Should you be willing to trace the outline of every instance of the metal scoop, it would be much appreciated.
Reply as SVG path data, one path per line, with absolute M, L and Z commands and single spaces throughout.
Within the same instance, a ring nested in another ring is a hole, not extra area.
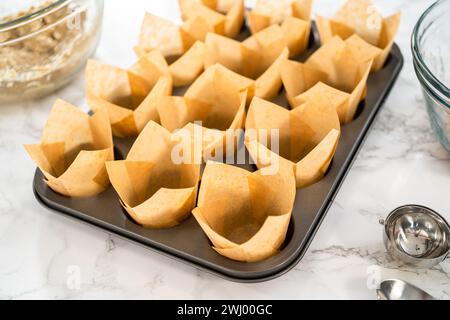
M 403 281 L 399 280 L 386 280 L 381 283 L 380 287 L 377 291 L 378 299 L 381 300 L 437 300 L 432 296 L 428 294 L 428 293 L 417 287 Z
M 396 209 L 388 216 L 384 222 L 384 242 L 388 252 L 394 257 L 408 264 L 423 268 L 430 268 L 444 261 L 446 258 L 450 258 L 450 226 L 442 216 L 430 209 L 422 206 L 412 205 L 408 205 Z

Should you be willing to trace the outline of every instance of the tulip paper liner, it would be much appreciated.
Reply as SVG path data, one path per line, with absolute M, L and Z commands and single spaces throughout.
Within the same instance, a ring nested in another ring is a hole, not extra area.
M 88 103 L 92 110 L 95 111 L 101 108 L 106 108 L 110 118 L 113 134 L 118 137 L 124 137 L 137 136 L 150 120 L 160 122 L 156 108 L 161 98 L 172 93 L 172 81 L 166 61 L 158 51 L 153 51 L 142 57 L 129 71 L 93 60 L 88 61 L 86 72 L 86 95 Z
M 286 38 L 290 52 L 290 56 L 293 57 L 303 53 L 307 48 L 309 40 L 311 28 L 310 18 L 312 5 L 312 0 L 297 0 L 293 1 L 279 0 L 258 0 L 252 10 L 247 13 L 247 24 L 252 34 L 258 33 L 272 25 L 280 25 Z
M 211 32 L 214 32 L 234 39 L 240 32 L 244 23 L 244 15 L 245 13 L 244 0 L 221 0 L 211 1 L 205 0 L 201 1 L 195 0 L 179 0 L 179 6 L 183 20 L 188 21 L 195 19 L 200 19 L 206 23 L 209 27 Z
M 293 171 L 296 177 L 297 188 L 304 188 L 319 181 L 325 174 L 336 151 L 340 135 L 340 125 L 338 116 L 334 108 L 327 105 L 320 105 L 313 103 L 306 103 L 293 110 L 289 110 L 270 102 L 255 97 L 249 109 L 246 124 L 246 145 L 249 152 L 259 169 L 269 167 L 280 168 Z M 278 144 L 275 148 L 270 130 L 278 130 Z
M 289 50 L 281 27 L 274 25 L 264 30 L 241 42 L 211 33 L 207 35 L 206 41 L 205 58 L 205 69 L 217 63 L 234 72 L 250 79 L 255 79 L 255 96 L 270 100 L 277 95 L 282 85 L 279 68 L 282 61 L 287 60 L 289 55 Z
M 363 61 L 355 59 L 354 48 L 351 43 L 344 41 L 336 36 L 319 49 L 304 63 L 288 60 L 281 63 L 280 71 L 288 101 L 293 109 L 306 102 L 315 102 L 321 105 L 327 104 L 335 107 L 338 113 L 341 124 L 347 124 L 353 120 L 360 102 L 365 99 L 366 84 L 370 71 L 372 63 L 372 59 L 367 59 Z
M 181 56 L 189 50 L 196 41 L 204 41 L 205 37 L 208 32 L 213 32 L 203 19 L 197 18 L 191 19 L 180 26 L 170 20 L 154 15 L 150 13 L 146 13 L 141 27 L 138 44 L 133 48 L 139 57 L 154 50 L 160 51 L 164 57 L 171 59 Z
M 182 137 L 173 134 L 154 122 L 149 122 L 145 128 L 136 140 L 126 159 L 122 161 L 107 162 L 106 165 L 109 177 L 121 200 L 122 205 L 131 217 L 138 223 L 148 228 L 169 228 L 177 225 L 187 218 L 195 205 L 200 171 L 200 165 L 182 163 L 178 164 L 172 160 L 172 151 L 175 145 L 179 143 Z
M 354 35 L 358 36 L 351 39 L 352 43 L 356 44 L 360 47 L 359 58 L 364 59 L 370 57 L 374 59 L 372 67 L 372 71 L 379 71 L 385 64 L 387 58 L 392 48 L 400 23 L 401 14 L 397 13 L 386 18 L 382 16 L 373 4 L 371 0 L 348 0 L 344 5 L 337 13 L 334 18 L 328 19 L 321 16 L 317 16 L 317 27 L 322 43 L 326 43 L 336 36 L 346 39 Z
M 197 78 L 204 70 L 204 62 L 205 46 L 203 42 L 197 41 L 186 53 L 169 66 L 169 70 L 173 80 L 173 87 L 179 87 L 186 86 L 192 84 Z
M 154 15 L 146 13 L 141 29 L 140 43 L 134 49 L 138 57 L 144 56 L 155 50 L 159 50 L 170 64 L 169 70 L 173 80 L 173 87 L 181 87 L 191 84 L 203 71 L 204 66 L 203 62 L 204 58 L 204 41 L 207 33 L 211 31 L 208 26 L 202 25 L 202 18 L 195 18 L 190 20 L 180 27 L 172 22 Z
M 47 185 L 56 192 L 68 197 L 87 197 L 96 195 L 104 191 L 109 186 L 109 182 L 104 163 L 114 159 L 113 145 L 111 131 L 106 110 L 100 109 L 91 117 L 72 105 L 61 100 L 57 100 L 53 107 L 44 130 L 40 143 L 35 145 L 24 145 L 27 151 L 44 175 Z
M 292 170 L 280 170 L 277 174 L 264 176 L 259 172 L 252 173 L 243 169 L 215 162 L 208 162 L 202 177 L 197 208 L 193 209 L 193 214 L 199 224 L 213 244 L 213 248 L 220 254 L 230 259 L 245 262 L 255 262 L 267 259 L 277 253 L 284 242 L 290 221 L 296 193 L 295 182 Z
M 164 97 L 158 106 L 158 111 L 162 126 L 172 132 L 185 126 L 197 122 L 204 127 L 201 132 L 201 136 L 196 138 L 202 138 L 203 152 L 211 152 L 211 156 L 214 156 L 216 148 L 221 151 L 225 150 L 221 146 L 226 147 L 229 142 L 234 140 L 235 131 L 243 128 L 245 120 L 245 110 L 248 92 L 252 90 L 254 83 L 250 80 L 235 74 L 219 65 L 212 66 L 201 75 L 188 90 L 183 97 Z M 193 132 L 194 126 L 189 126 L 189 129 Z M 233 148 L 235 149 L 237 145 L 233 141 Z

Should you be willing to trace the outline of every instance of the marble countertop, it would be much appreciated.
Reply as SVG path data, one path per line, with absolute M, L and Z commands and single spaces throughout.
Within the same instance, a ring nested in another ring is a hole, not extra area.
M 83 91 L 83 78 L 81 74 L 72 84 L 53 95 L 40 100 L 13 105 L 0 106 L 0 299 L 88 299 L 95 298 L 158 299 L 172 298 L 181 299 L 375 299 L 374 285 L 381 279 L 398 278 L 412 282 L 440 299 L 450 299 L 450 264 L 439 266 L 429 270 L 419 270 L 401 265 L 387 256 L 382 243 L 382 228 L 378 221 L 398 206 L 411 203 L 426 205 L 440 212 L 450 220 L 450 202 L 446 201 L 450 185 L 450 157 L 438 143 L 430 128 L 421 92 L 413 70 L 409 44 L 411 31 L 419 16 L 432 2 L 423 0 L 385 0 L 376 2 L 385 15 L 402 9 L 402 23 L 397 41 L 405 57 L 404 69 L 378 117 L 360 153 L 304 259 L 292 270 L 276 280 L 258 284 L 240 284 L 223 280 L 89 226 L 46 210 L 38 204 L 33 195 L 32 184 L 35 166 L 25 153 L 22 144 L 37 142 L 53 101 L 59 97 L 86 109 Z M 177 20 L 177 1 L 131 1 L 124 6 L 123 1 L 107 0 L 106 5 L 103 37 L 95 57 L 110 63 L 128 67 L 133 61 L 132 45 L 136 43 L 139 27 L 145 10 Z M 327 0 L 315 0 L 315 12 L 330 16 L 343 1 Z M 73 280 L 78 274 L 81 281 L 79 286 Z

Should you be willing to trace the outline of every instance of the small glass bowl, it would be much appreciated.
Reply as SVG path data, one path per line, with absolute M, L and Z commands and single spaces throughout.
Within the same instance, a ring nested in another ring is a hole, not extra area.
M 446 150 L 450 153 L 450 92 L 449 88 L 450 84 L 450 0 L 439 0 L 425 11 L 415 26 L 412 37 L 412 48 L 414 67 L 418 78 L 421 84 L 431 124 L 439 140 Z
M 20 9 L 12 15 L 0 18 L 0 104 L 40 97 L 55 91 L 70 82 L 94 52 L 99 41 L 103 14 L 103 0 L 28 0 L 24 3 L 30 3 L 34 5 L 24 10 Z

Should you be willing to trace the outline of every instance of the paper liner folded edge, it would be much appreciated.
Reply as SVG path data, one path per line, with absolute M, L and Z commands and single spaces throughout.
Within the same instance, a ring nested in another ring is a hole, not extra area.
M 255 12 L 253 10 L 249 10 L 246 14 L 248 27 L 252 35 L 268 27 L 272 24 L 271 17 L 266 15 Z M 313 0 L 295 0 L 297 1 L 292 1 L 291 5 L 292 13 L 292 17 L 305 21 L 310 23 L 311 18 L 312 4 Z M 309 33 L 308 36 L 309 39 Z
M 148 94 L 139 106 L 134 110 L 128 109 L 114 104 L 91 93 L 87 87 L 87 98 L 88 104 L 94 112 L 102 108 L 107 108 L 110 119 L 113 135 L 120 138 L 129 137 L 138 135 L 145 125 L 147 123 L 152 120 L 158 123 L 159 117 L 156 108 L 157 103 L 161 97 L 170 95 L 172 91 L 172 80 L 167 77 L 162 76 Z M 136 116 L 140 113 L 145 116 L 145 120 L 137 120 Z
M 142 23 L 140 29 L 138 40 L 138 44 L 134 48 L 134 50 L 138 56 L 143 55 L 151 51 L 156 49 L 162 52 L 165 57 L 176 55 L 182 55 L 190 46 L 194 41 L 189 33 L 183 30 L 182 26 L 179 26 L 173 22 L 165 18 L 146 12 Z M 165 25 L 177 30 L 174 36 L 178 42 L 174 52 L 174 48 L 156 48 L 149 45 L 146 38 L 149 34 L 147 25 L 151 19 Z
M 235 84 L 238 89 L 240 93 L 246 92 L 247 98 L 246 104 L 249 105 L 255 94 L 256 86 L 256 81 L 241 75 L 227 68 L 219 63 L 215 63 L 210 66 L 205 72 L 213 70 L 217 70 L 223 73 Z
M 101 108 L 91 116 L 85 115 L 92 131 L 93 139 L 93 143 L 100 149 L 92 151 L 81 150 L 77 156 L 67 169 L 58 177 L 56 177 L 48 172 L 45 167 L 51 167 L 42 148 L 46 145 L 40 144 L 29 144 L 23 145 L 26 151 L 44 175 L 46 183 L 51 189 L 60 194 L 69 197 L 89 197 L 100 193 L 106 190 L 109 185 L 109 181 L 104 163 L 114 159 L 114 154 L 112 136 L 107 111 Z M 80 166 L 85 169 L 84 173 L 92 172 L 90 176 L 91 181 L 73 182 L 73 177 L 71 177 Z M 57 100 L 56 104 L 60 102 L 67 104 L 64 100 Z M 55 144 L 60 144 L 64 149 L 64 141 Z M 92 168 L 98 168 L 94 173 Z
M 213 249 L 216 250 L 219 254 L 235 261 L 248 262 L 248 263 L 261 261 L 271 257 L 277 253 L 285 240 L 292 214 L 288 213 L 283 215 L 275 216 L 268 216 L 260 230 L 248 241 L 240 245 L 230 241 L 216 232 L 208 225 L 201 212 L 201 209 L 197 207 L 192 212 L 195 218 L 207 236 L 213 244 Z
M 41 152 L 41 145 L 37 144 L 38 145 L 25 145 L 24 147 L 32 159 L 37 163 L 39 168 L 45 177 L 45 181 L 50 188 L 56 192 L 67 197 L 75 197 L 80 198 L 93 196 L 103 192 L 108 188 L 109 184 L 108 176 L 106 173 L 105 162 L 114 159 L 112 148 L 94 151 L 81 151 L 74 161 L 64 173 L 59 177 L 55 177 L 44 169 L 39 158 L 44 157 L 43 155 L 38 156 Z M 83 172 L 92 172 L 92 173 L 87 181 L 73 181 L 73 177 L 70 177 L 79 167 L 84 168 Z M 96 170 L 92 171 L 94 167 Z
M 319 84 L 323 84 L 325 87 L 329 87 L 331 90 L 340 92 L 348 97 L 345 102 L 337 106 L 337 110 L 341 124 L 344 125 L 349 123 L 353 121 L 359 105 L 365 98 L 366 90 L 366 84 L 373 64 L 373 60 L 369 60 L 361 63 L 361 67 L 360 71 L 361 77 L 357 84 L 351 93 L 348 93 L 335 88 L 320 81 L 312 87 L 304 92 L 301 93 L 296 96 L 292 96 L 287 93 L 287 99 L 292 108 L 296 108 L 301 104 L 305 102 L 310 101 L 309 99 L 302 99 L 302 96 Z M 281 76 L 283 79 L 283 74 Z M 317 70 L 318 72 L 321 70 Z
M 121 204 L 134 221 L 146 228 L 157 229 L 165 229 L 174 227 L 180 224 L 190 216 L 192 208 L 194 208 L 198 187 L 179 189 L 173 189 L 161 188 L 150 198 L 143 203 L 133 208 L 129 206 L 121 199 L 120 200 Z M 148 210 L 147 205 L 153 201 L 158 195 L 158 193 L 169 193 L 173 194 L 172 199 L 176 199 L 175 193 L 182 198 L 178 203 L 172 203 L 172 205 L 164 208 L 158 212 L 156 209 Z
M 286 168 L 290 166 L 296 176 L 297 189 L 305 188 L 321 180 L 324 176 L 336 152 L 340 136 L 340 131 L 336 129 L 332 129 L 324 139 L 307 155 L 299 162 L 295 163 L 276 154 L 256 140 L 245 140 L 245 144 L 250 155 L 259 169 L 267 168 L 273 164 L 273 161 L 279 161 L 279 166 Z
M 307 21 L 294 17 L 289 17 L 280 25 L 286 35 L 285 39 L 290 51 L 290 57 L 295 57 L 305 52 L 308 47 L 309 42 L 311 34 L 311 22 Z M 291 29 L 302 30 L 294 37 L 289 38 L 287 35 Z
M 230 9 L 230 11 L 226 14 L 225 19 L 226 17 L 225 26 L 225 33 L 228 37 L 233 38 L 237 37 L 241 30 L 244 23 L 245 17 L 245 9 L 244 0 L 236 0 L 234 4 Z
M 192 167 L 196 175 L 193 187 L 175 189 L 165 188 L 160 188 L 149 198 L 134 207 L 132 207 L 125 201 L 120 193 L 114 185 L 115 181 L 111 181 L 122 206 L 133 219 L 139 224 L 147 228 L 157 229 L 170 228 L 176 226 L 186 219 L 190 215 L 191 211 L 195 206 L 195 202 L 197 197 L 199 177 L 200 173 L 200 166 L 196 165 Z M 123 160 L 121 161 L 111 161 L 106 163 L 106 169 L 108 176 L 112 179 L 114 170 L 117 170 L 117 166 L 125 165 L 136 161 Z M 168 201 L 166 201 L 166 206 L 160 206 L 161 202 L 159 198 L 163 196 L 171 199 L 170 206 Z M 148 164 L 151 165 L 150 161 Z
M 389 33 L 391 33 L 384 48 L 382 47 L 375 46 L 363 39 L 368 45 L 378 48 L 381 51 L 374 57 L 374 61 L 371 68 L 371 72 L 378 72 L 384 67 L 395 40 L 395 37 L 398 31 L 401 13 L 399 12 L 383 19 L 383 28 L 382 33 L 387 32 L 386 29 L 392 26 L 394 30 Z M 355 31 L 350 27 L 337 21 L 323 17 L 317 14 L 316 18 L 318 30 L 322 45 L 330 41 L 333 37 L 337 35 L 345 40 L 355 34 Z
M 222 151 L 224 155 L 225 154 L 227 146 L 229 139 L 233 139 L 234 152 L 236 151 L 238 146 L 237 147 L 238 141 L 236 141 L 235 130 L 243 129 L 245 125 L 246 114 L 245 109 L 246 109 L 247 95 L 247 91 L 244 91 L 241 95 L 241 102 L 240 106 L 232 123 L 230 126 L 230 128 L 225 131 L 220 131 L 224 134 L 205 146 L 202 151 L 202 154 L 208 153 L 214 156 L 214 152 L 211 151 L 215 149 L 221 144 L 223 149 Z M 208 130 L 207 127 L 203 129 Z
M 198 205 L 192 212 L 197 221 L 207 236 L 213 244 L 213 248 L 220 254 L 226 257 L 237 261 L 248 262 L 256 262 L 266 259 L 275 254 L 284 243 L 291 218 L 295 199 L 295 180 L 293 171 L 287 170 L 267 177 L 270 185 L 270 179 L 277 179 L 277 183 L 283 182 L 283 186 L 290 189 L 289 195 L 275 187 L 272 187 L 271 191 L 279 194 L 286 201 L 286 205 L 280 215 L 268 215 L 259 229 L 250 239 L 241 244 L 236 243 L 219 234 L 211 228 L 202 213 L 202 199 L 206 194 L 204 188 L 209 188 L 206 183 L 200 186 L 200 195 L 198 201 Z M 235 168 L 233 169 L 247 175 L 248 183 L 254 181 L 254 187 L 258 188 L 264 180 L 263 172 L 259 171 L 255 172 L 249 172 L 243 169 Z M 206 173 L 210 165 L 214 165 L 232 167 L 219 162 L 211 161 L 207 163 Z M 285 175 L 290 175 L 289 179 L 285 181 Z M 256 181 L 249 178 L 257 178 Z M 284 184 L 290 183 L 290 186 Z
M 197 41 L 188 51 L 177 60 L 169 66 L 170 73 L 173 79 L 173 83 L 174 87 L 180 87 L 188 85 L 194 82 L 197 78 L 204 70 L 204 64 L 205 46 L 203 42 Z M 186 72 L 187 69 L 190 72 Z
M 324 177 L 335 154 L 339 142 L 340 134 L 340 130 L 332 129 L 326 137 L 304 158 L 295 166 L 295 173 L 298 188 L 304 188 L 318 182 Z
M 172 227 L 180 223 L 189 216 L 192 209 L 194 208 L 198 190 L 198 183 L 200 179 L 200 165 L 193 164 L 189 170 L 193 170 L 194 178 L 193 186 L 185 188 L 167 188 L 161 187 L 149 198 L 137 205 L 132 207 L 126 202 L 117 185 L 117 175 L 112 173 L 122 166 L 129 164 L 143 164 L 150 170 L 155 164 L 150 161 L 144 161 L 134 157 L 131 161 L 129 158 L 136 144 L 147 145 L 143 133 L 147 138 L 156 135 L 163 137 L 168 142 L 174 134 L 172 134 L 164 128 L 155 122 L 150 121 L 135 142 L 127 160 L 117 161 L 108 161 L 105 166 L 107 173 L 123 207 L 134 220 L 145 227 L 150 228 L 159 229 Z M 165 195 L 170 195 L 166 198 L 171 198 L 171 204 L 164 207 L 158 205 L 164 201 L 156 199 Z M 153 208 L 148 208 L 148 206 L 153 206 Z M 139 151 L 136 156 L 140 155 Z

